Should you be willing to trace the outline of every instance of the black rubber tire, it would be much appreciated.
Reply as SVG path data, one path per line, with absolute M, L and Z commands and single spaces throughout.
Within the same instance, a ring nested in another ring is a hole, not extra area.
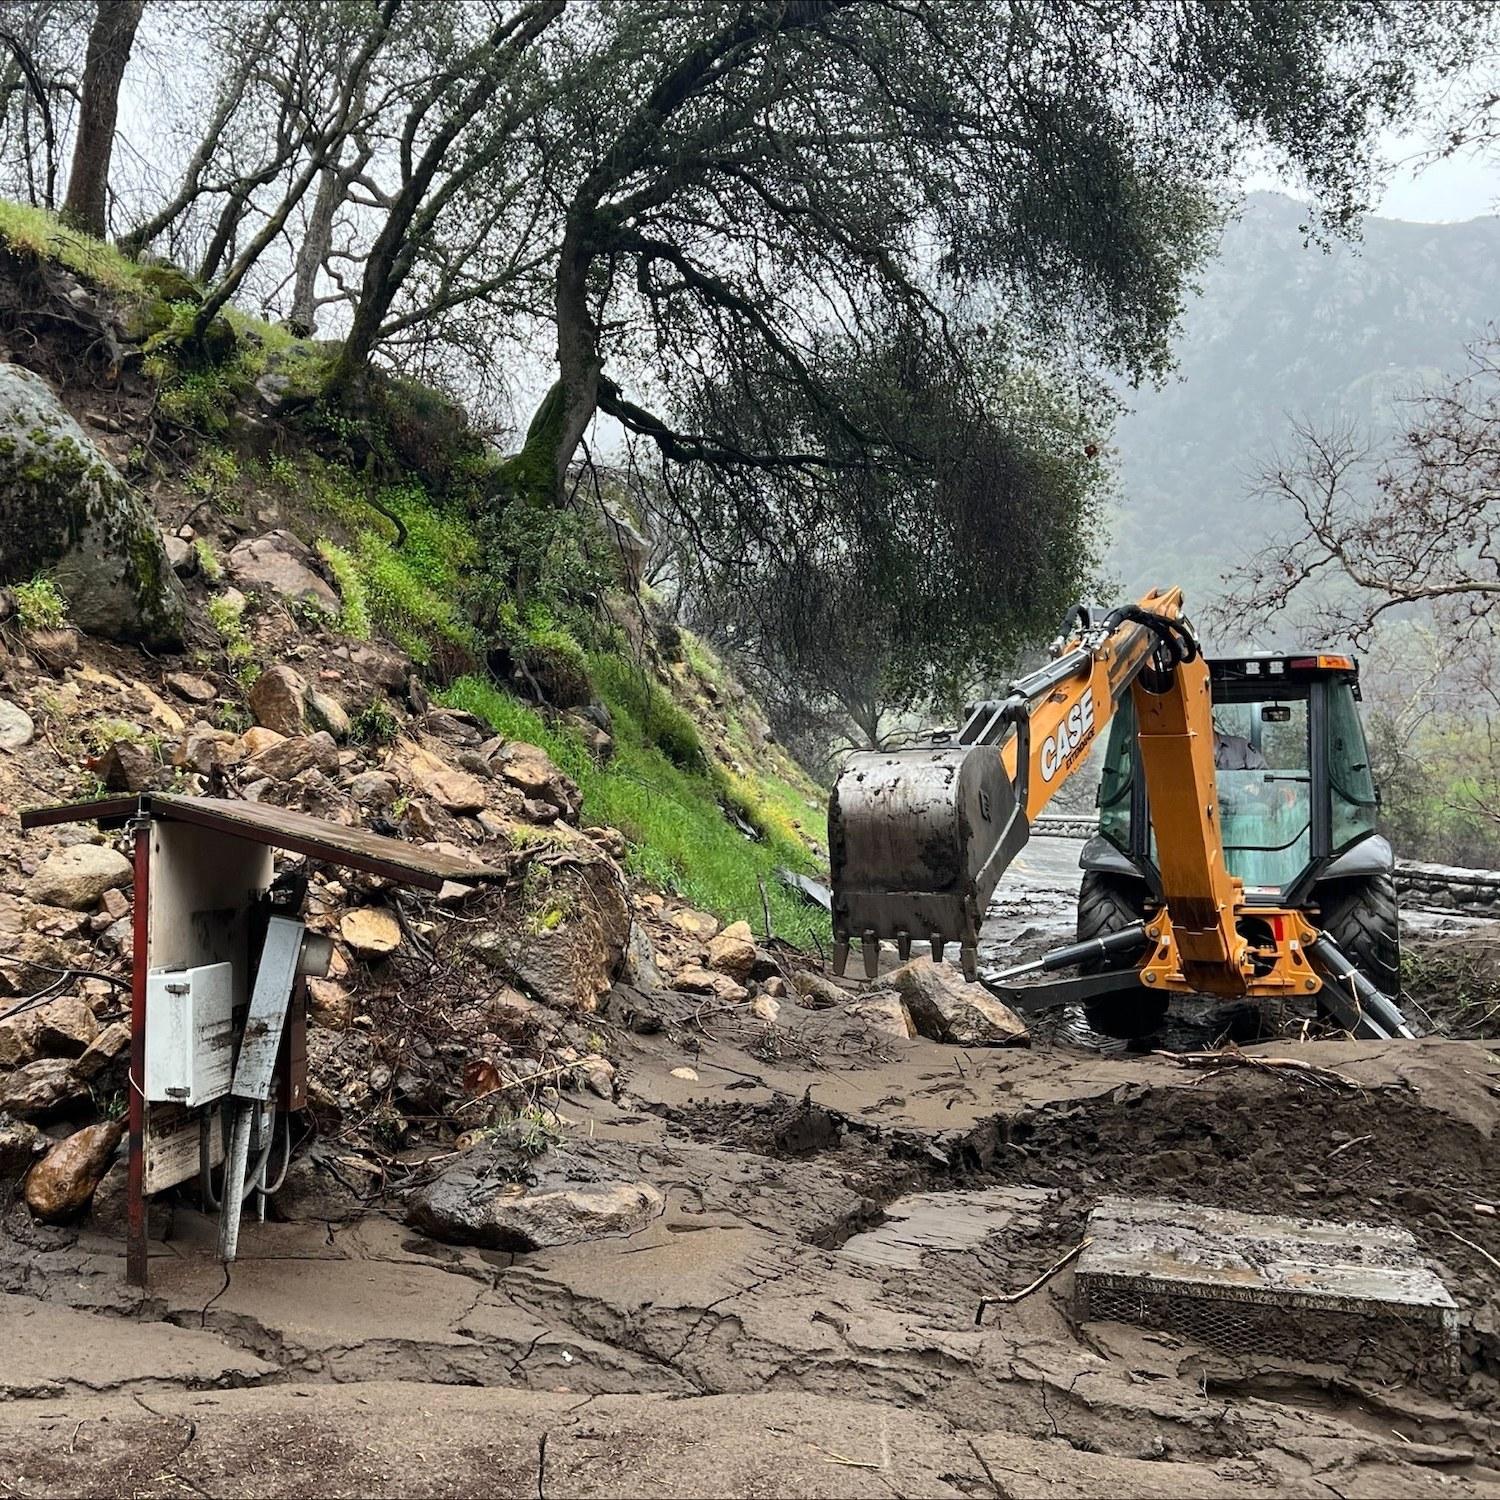
M 1315 921 L 1354 965 L 1385 995 L 1396 1000 L 1401 996 L 1399 899 L 1392 874 L 1383 872 L 1362 877 L 1324 882 L 1314 892 L 1321 911 Z
M 1145 883 L 1129 881 L 1097 871 L 1085 871 L 1080 889 L 1077 910 L 1077 939 L 1086 940 L 1107 936 L 1140 921 L 1145 913 Z M 1154 994 L 1143 990 L 1138 994 L 1123 994 L 1083 1005 L 1088 1028 L 1101 1035 L 1124 1040 L 1136 1040 L 1157 1034 L 1165 1022 L 1169 1002 L 1166 994 Z M 1081 966 L 1083 973 L 1100 973 L 1133 965 L 1134 960 L 1101 960 Z

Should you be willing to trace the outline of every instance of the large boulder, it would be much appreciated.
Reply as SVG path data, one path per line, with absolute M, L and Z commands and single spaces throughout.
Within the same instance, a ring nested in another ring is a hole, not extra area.
M 77 1077 L 72 1065 L 66 1058 L 41 1058 L 11 1070 L 0 1070 L 0 1109 L 22 1119 L 45 1118 L 88 1097 L 88 1085 Z
M 1025 1023 L 1012 1011 L 988 993 L 980 984 L 967 981 L 954 966 L 925 959 L 911 960 L 884 977 L 882 985 L 895 991 L 904 1001 L 918 1034 L 932 1040 L 965 1046 L 988 1045 L 1025 1045 L 1029 1035 Z
M 312 553 L 294 535 L 284 531 L 275 531 L 263 537 L 248 539 L 237 544 L 228 555 L 228 568 L 236 582 L 246 587 L 276 594 L 290 601 L 315 608 L 330 616 L 338 614 L 339 596 L 311 567 Z
M 154 515 L 66 411 L 43 380 L 16 365 L 0 362 L 0 582 L 22 582 L 41 572 L 50 575 L 67 600 L 73 622 L 87 632 L 168 649 L 181 645 L 186 615 L 185 595 L 168 559 Z
M 569 822 L 576 824 L 582 801 L 577 784 L 557 767 L 543 749 L 525 742 L 516 741 L 506 745 L 495 756 L 493 766 L 500 778 L 520 791 L 525 797 L 553 806 Z
M 0 1112 L 0 1185 L 24 1176 L 34 1161 L 49 1148 L 50 1143 L 45 1134 L 34 1125 L 15 1118 Z
M 124 1119 L 117 1119 L 88 1126 L 54 1145 L 27 1173 L 24 1190 L 28 1206 L 37 1218 L 50 1223 L 61 1223 L 73 1217 L 86 1206 L 108 1169 L 125 1129 Z
M 757 957 L 753 934 L 747 922 L 737 920 L 709 941 L 707 950 L 709 967 L 742 983 L 749 979 Z
M 593 1012 L 621 972 L 632 920 L 622 875 L 608 858 L 570 854 L 549 857 L 544 866 L 548 876 L 537 911 L 508 931 L 494 934 L 498 944 L 476 953 L 509 972 L 529 995 L 555 1008 Z
M 248 694 L 248 704 L 257 724 L 283 736 L 297 736 L 303 734 L 306 723 L 306 703 L 307 687 L 301 675 L 282 663 L 267 669 L 257 677 Z
M 79 997 L 63 995 L 45 1004 L 25 1009 L 0 1019 L 0 1066 L 15 1067 L 41 1056 L 79 1058 L 98 1036 L 99 1028 L 91 1008 Z
M 77 910 L 89 910 L 96 906 L 105 891 L 130 885 L 134 877 L 131 862 L 116 850 L 102 845 L 80 844 L 56 851 L 47 857 L 27 884 L 26 894 L 35 903 Z
M 515 1252 L 537 1250 L 637 1232 L 662 1213 L 666 1203 L 660 1190 L 646 1182 L 595 1182 L 527 1190 L 517 1184 L 499 1183 L 461 1162 L 415 1194 L 409 1204 L 407 1222 L 440 1240 Z

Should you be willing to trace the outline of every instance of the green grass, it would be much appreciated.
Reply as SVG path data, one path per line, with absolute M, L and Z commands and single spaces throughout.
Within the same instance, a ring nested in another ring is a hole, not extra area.
M 53 580 L 39 574 L 28 582 L 15 585 L 13 590 L 19 621 L 23 629 L 29 631 L 60 628 L 67 623 L 68 603 Z
M 341 601 L 338 623 L 339 629 L 345 634 L 360 640 L 369 640 L 371 633 L 367 591 L 355 559 L 343 548 L 329 541 L 319 541 L 318 550 L 333 574 Z
M 440 698 L 449 705 L 475 713 L 501 735 L 539 745 L 581 786 L 585 820 L 619 828 L 630 844 L 626 865 L 633 873 L 728 921 L 745 919 L 760 936 L 764 927 L 758 880 L 765 885 L 776 935 L 806 948 L 828 943 L 828 918 L 787 891 L 775 876 L 778 865 L 809 872 L 817 868 L 811 855 L 777 811 L 796 791 L 783 783 L 770 790 L 752 777 L 740 779 L 736 801 L 756 812 L 749 820 L 766 831 L 759 842 L 746 838 L 725 819 L 717 776 L 706 767 L 694 771 L 676 763 L 649 736 L 639 716 L 643 694 L 638 688 L 616 698 L 622 675 L 633 676 L 629 664 L 617 658 L 597 657 L 590 659 L 601 692 L 614 715 L 616 748 L 612 760 L 599 767 L 574 733 L 550 726 L 532 709 L 491 684 L 472 677 L 458 679 Z
M 97 285 L 119 291 L 139 290 L 141 268 L 113 247 L 61 224 L 56 216 L 44 210 L 0 199 L 0 238 L 16 251 L 55 261 Z
M 427 665 L 447 646 L 472 653 L 476 642 L 457 605 L 461 569 L 475 557 L 475 539 L 465 523 L 438 507 L 422 487 L 414 483 L 384 487 L 375 494 L 379 506 L 372 504 L 356 477 L 344 468 L 312 457 L 299 464 L 277 455 L 270 462 L 270 479 L 332 522 L 351 540 L 344 546 L 324 537 L 318 547 L 334 572 L 344 604 L 346 632 L 367 638 L 373 627 L 388 636 L 420 664 Z M 398 517 L 407 534 L 400 546 L 391 516 Z

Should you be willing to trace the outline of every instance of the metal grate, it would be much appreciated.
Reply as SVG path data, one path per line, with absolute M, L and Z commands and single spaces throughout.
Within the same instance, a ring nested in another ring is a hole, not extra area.
M 1456 1366 L 1457 1307 L 1407 1233 L 1389 1227 L 1240 1214 L 1157 1200 L 1105 1199 L 1090 1217 L 1091 1244 L 1079 1261 L 1075 1282 L 1078 1315 L 1085 1321 L 1113 1321 L 1155 1328 L 1227 1353 L 1342 1366 L 1356 1371 L 1378 1367 L 1415 1378 L 1446 1379 Z

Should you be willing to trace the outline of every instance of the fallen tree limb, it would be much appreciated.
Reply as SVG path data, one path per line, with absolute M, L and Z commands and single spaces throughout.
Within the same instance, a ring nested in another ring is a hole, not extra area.
M 1015 1305 L 1041 1288 L 1083 1252 L 1092 1242 L 1092 1237 L 1085 1237 L 1081 1242 L 1070 1249 L 1037 1278 L 1017 1292 L 985 1297 L 981 1297 L 975 1320 L 975 1326 L 981 1326 L 985 1309 L 991 1305 Z

